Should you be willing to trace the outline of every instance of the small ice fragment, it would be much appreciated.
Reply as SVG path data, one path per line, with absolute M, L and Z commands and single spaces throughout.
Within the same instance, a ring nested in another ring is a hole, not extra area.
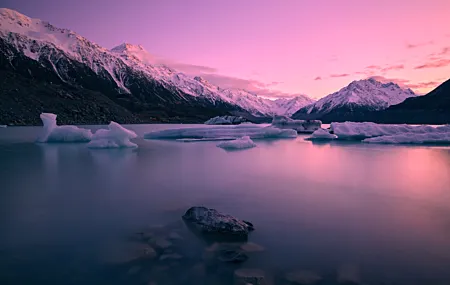
M 42 143 L 57 142 L 89 142 L 92 136 L 90 129 L 85 129 L 70 125 L 58 126 L 56 120 L 57 115 L 50 113 L 41 113 L 40 117 L 43 123 L 43 128 L 41 133 L 37 139 L 37 141 Z
M 108 129 L 101 129 L 97 130 L 93 136 L 91 141 L 88 145 L 89 148 L 133 148 L 137 147 L 137 144 L 131 142 L 130 139 L 136 138 L 137 134 L 133 131 L 127 129 L 123 127 L 119 124 L 113 121 L 108 125 Z
M 244 137 L 236 139 L 236 140 L 221 142 L 216 146 L 224 149 L 246 149 L 255 147 L 256 145 L 250 138 L 249 136 L 244 136 Z

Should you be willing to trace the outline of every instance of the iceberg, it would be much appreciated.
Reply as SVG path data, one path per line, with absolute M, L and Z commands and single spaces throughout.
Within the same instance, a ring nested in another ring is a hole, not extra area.
M 247 135 L 252 139 L 288 138 L 293 138 L 297 137 L 297 132 L 291 129 L 286 129 L 286 130 L 275 128 L 270 126 L 266 127 L 262 127 L 257 125 L 246 125 L 228 126 L 200 127 L 196 128 L 191 128 L 171 129 L 151 132 L 144 135 L 144 139 L 202 139 L 225 138 L 229 139 L 232 138 L 237 139 Z
M 41 134 L 38 136 L 37 141 L 43 143 L 48 143 L 53 142 L 57 143 L 62 142 L 89 142 L 92 136 L 92 132 L 88 129 L 80 128 L 75 126 L 69 125 L 58 126 L 56 120 L 57 115 L 50 113 L 41 113 L 40 117 L 43 123 L 43 128 Z
M 242 138 L 234 139 L 236 140 L 221 142 L 216 146 L 227 150 L 231 150 L 246 149 L 255 147 L 256 145 L 251 139 L 249 136 L 243 136 Z
M 436 128 L 431 126 L 414 126 L 403 124 L 399 125 L 379 124 L 374 123 L 370 122 L 364 122 L 360 123 L 356 122 L 345 122 L 343 123 L 331 123 L 331 129 L 334 134 L 337 135 L 338 139 L 347 140 L 363 140 L 369 138 L 384 136 L 391 136 L 399 134 L 424 134 L 436 132 L 441 132 L 441 127 Z
M 215 117 L 210 119 L 205 122 L 204 124 L 211 125 L 229 125 L 240 124 L 246 122 L 246 121 L 244 118 L 236 116 L 217 116 Z
M 304 140 L 333 140 L 337 138 L 337 136 L 333 134 L 331 134 L 328 130 L 324 129 L 321 128 L 313 132 L 313 134 L 309 137 Z
M 362 140 L 365 143 L 390 144 L 441 144 L 450 145 L 450 125 L 447 132 L 442 129 L 437 131 L 426 133 L 403 133 L 395 135 L 375 137 Z
M 321 128 L 322 122 L 319 120 L 294 120 L 290 118 L 283 116 L 275 116 L 272 122 L 272 126 L 275 127 L 282 129 L 291 129 L 295 130 L 299 133 L 312 133 L 318 129 Z
M 119 124 L 115 122 L 111 121 L 107 129 L 100 129 L 96 131 L 92 137 L 91 142 L 87 146 L 90 148 L 133 148 L 137 147 L 137 144 L 131 142 L 130 139 L 136 138 L 137 134 L 133 131 L 127 129 L 123 127 Z
M 7 128 L 7 125 L 0 125 L 0 128 Z

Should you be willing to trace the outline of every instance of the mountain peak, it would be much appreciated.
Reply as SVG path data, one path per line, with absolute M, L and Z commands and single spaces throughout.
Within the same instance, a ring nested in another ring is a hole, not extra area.
M 120 53 L 129 52 L 137 52 L 146 51 L 142 45 L 135 45 L 128 43 L 125 42 L 111 49 L 112 52 Z

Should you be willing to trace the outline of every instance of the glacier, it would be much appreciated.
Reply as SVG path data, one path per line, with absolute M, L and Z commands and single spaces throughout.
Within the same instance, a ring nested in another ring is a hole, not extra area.
M 137 148 L 138 145 L 130 141 L 130 139 L 137 138 L 137 134 L 133 131 L 127 129 L 123 127 L 119 124 L 115 122 L 111 121 L 107 129 L 100 129 L 95 132 L 87 146 L 90 148 Z
M 262 127 L 257 125 L 243 124 L 244 125 L 230 126 L 223 126 L 192 128 L 171 129 L 151 132 L 144 135 L 144 139 L 196 139 L 233 138 L 237 139 L 247 135 L 252 139 L 288 138 L 293 138 L 297 137 L 297 131 L 290 129 L 280 129 L 269 126 L 267 127 Z
M 337 138 L 337 136 L 333 134 L 331 134 L 328 130 L 324 129 L 321 128 L 313 132 L 311 136 L 305 139 L 308 140 L 312 140 L 310 141 L 319 140 L 324 140 L 322 141 L 329 140 L 333 140 Z
M 89 142 L 93 136 L 91 130 L 69 125 L 58 126 L 56 121 L 57 115 L 50 113 L 41 113 L 40 117 L 43 123 L 42 133 L 37 137 L 37 142 L 45 143 L 54 142 L 52 143 L 69 142 Z
M 256 147 L 256 145 L 251 139 L 249 136 L 244 136 L 242 137 L 234 140 L 221 142 L 216 146 L 227 150 L 233 150 L 246 149 Z

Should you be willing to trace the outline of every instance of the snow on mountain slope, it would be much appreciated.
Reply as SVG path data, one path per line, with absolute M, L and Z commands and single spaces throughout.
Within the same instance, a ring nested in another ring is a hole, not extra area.
M 199 76 L 193 78 L 183 73 L 177 71 L 165 65 L 158 64 L 154 56 L 149 53 L 141 46 L 124 43 L 110 50 L 119 55 L 129 64 L 144 70 L 148 70 L 150 76 L 152 76 L 156 79 L 178 87 L 186 93 L 195 96 L 203 96 L 213 100 L 220 99 L 228 103 L 236 105 L 248 111 L 253 115 L 257 116 L 290 115 L 302 107 L 315 101 L 304 95 L 289 99 L 285 99 L 271 100 L 260 97 L 248 91 L 235 89 L 223 89 L 218 86 L 212 84 L 205 79 Z
M 354 105 L 362 107 L 366 107 L 371 110 L 381 110 L 393 105 L 401 103 L 407 98 L 416 96 L 414 92 L 410 89 L 403 89 L 394 83 L 382 83 L 372 78 L 364 80 L 354 81 L 342 89 L 319 100 L 315 103 L 305 108 L 308 114 L 315 113 L 327 113 L 336 108 L 348 105 Z
M 136 77 L 144 77 L 151 81 L 157 82 L 173 93 L 178 99 L 191 100 L 184 95 L 204 98 L 213 104 L 222 103 L 227 103 L 241 108 L 256 116 L 263 116 L 284 115 L 308 100 L 295 98 L 291 101 L 286 99 L 273 101 L 258 96 L 249 92 L 242 90 L 222 89 L 212 84 L 200 77 L 192 77 L 159 63 L 156 57 L 147 52 L 142 46 L 125 43 L 109 50 L 94 43 L 70 30 L 55 27 L 47 22 L 37 19 L 33 19 L 9 9 L 0 8 L 0 37 L 4 42 L 32 60 L 49 65 L 63 82 L 74 80 L 70 68 L 70 63 L 62 63 L 65 58 L 78 62 L 86 66 L 102 78 L 111 78 L 117 87 L 118 92 L 132 94 L 131 88 L 143 85 L 135 81 Z M 137 92 L 144 92 L 151 87 L 140 89 Z M 10 52 L 9 56 L 11 61 L 15 55 Z M 161 96 L 155 93 L 154 96 Z M 158 98 L 164 101 L 163 97 Z
M 281 115 L 290 116 L 303 107 L 307 106 L 315 102 L 316 101 L 312 99 L 305 95 L 300 95 L 293 98 L 281 98 L 274 101 L 277 107 L 272 111 L 277 115 Z

